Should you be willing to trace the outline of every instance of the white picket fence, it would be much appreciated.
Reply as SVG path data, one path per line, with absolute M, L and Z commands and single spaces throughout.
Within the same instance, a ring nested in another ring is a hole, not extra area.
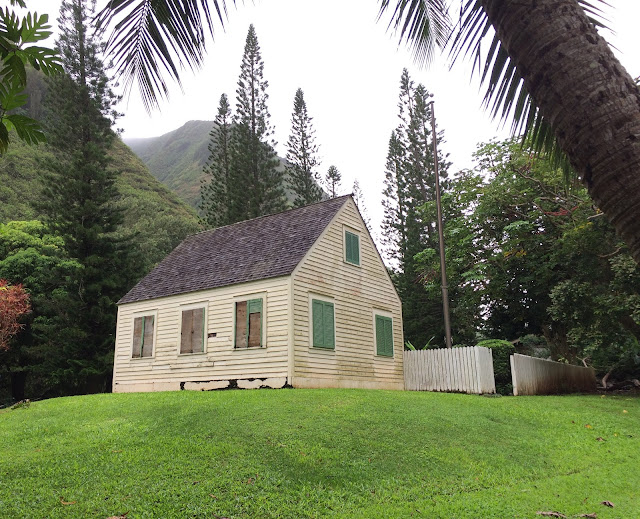
M 492 354 L 490 348 L 474 346 L 470 347 L 409 351 L 404 351 L 404 377 L 406 390 L 423 391 L 460 392 L 477 394 L 496 393 Z
M 513 395 L 526 395 L 549 394 L 576 392 L 587 392 L 596 390 L 595 369 L 561 363 L 543 359 L 535 358 L 519 354 L 515 354 L 510 357 L 513 388 Z

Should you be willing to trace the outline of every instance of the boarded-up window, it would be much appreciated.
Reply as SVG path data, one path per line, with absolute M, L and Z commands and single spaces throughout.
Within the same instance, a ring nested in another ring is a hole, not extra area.
M 199 353 L 204 352 L 204 336 L 205 312 L 204 308 L 195 308 L 197 309 L 183 310 L 182 313 L 181 341 L 180 349 L 180 353 Z
M 151 357 L 153 352 L 154 330 L 154 324 L 155 316 L 151 315 L 134 318 L 134 330 L 133 339 L 132 358 Z
M 346 261 L 355 265 L 360 265 L 360 257 L 359 236 L 355 234 L 345 230 L 345 255 Z
M 393 340 L 392 319 L 384 316 L 376 315 L 375 317 L 376 349 L 378 355 L 387 356 L 393 356 Z
M 333 303 L 319 300 L 312 300 L 312 319 L 313 347 L 335 349 L 334 311 L 334 307 Z
M 236 308 L 235 323 L 236 327 L 235 340 L 235 348 L 262 347 L 262 298 L 245 301 L 240 301 L 236 303 Z

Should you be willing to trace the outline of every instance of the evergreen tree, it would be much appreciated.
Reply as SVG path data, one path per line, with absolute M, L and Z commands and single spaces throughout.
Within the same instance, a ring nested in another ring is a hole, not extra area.
M 50 364 L 62 392 L 82 392 L 108 389 L 111 371 L 116 309 L 115 303 L 132 281 L 128 274 L 124 243 L 113 236 L 122 215 L 113 207 L 117 194 L 114 184 L 116 173 L 110 169 L 107 153 L 115 137 L 111 127 L 116 115 L 114 108 L 117 98 L 111 89 L 100 55 L 103 49 L 99 34 L 91 29 L 92 9 L 82 0 L 64 0 L 61 7 L 59 20 L 60 34 L 57 44 L 62 58 L 65 74 L 51 80 L 48 99 L 50 119 L 48 123 L 49 138 L 56 152 L 56 158 L 46 176 L 46 201 L 42 207 L 48 227 L 63 238 L 67 254 L 81 265 L 75 280 L 78 289 L 67 303 L 66 312 L 74 318 L 75 327 L 69 330 Z
M 248 219 L 281 211 L 287 206 L 282 182 L 283 174 L 274 148 L 276 144 L 272 137 L 273 129 L 270 123 L 270 116 L 267 106 L 268 95 L 266 91 L 269 83 L 262 77 L 264 67 L 254 26 L 250 25 L 246 41 L 236 93 L 237 94 L 236 111 L 233 119 L 234 125 L 231 142 L 231 173 L 233 180 L 243 191 L 242 212 L 233 216 L 236 221 Z
M 360 187 L 359 183 L 357 179 L 355 179 L 353 184 L 352 191 L 352 195 L 362 217 L 364 222 L 368 229 L 370 229 L 370 218 L 367 210 L 364 203 L 364 196 Z
M 416 86 L 405 68 L 401 76 L 398 108 L 400 123 L 390 138 L 387 158 L 383 196 L 384 215 L 382 229 L 387 255 L 395 260 L 397 271 L 394 278 L 403 303 L 403 315 L 405 319 L 405 337 L 415 345 L 422 346 L 436 336 L 436 346 L 444 335 L 442 302 L 427 293 L 424 286 L 425 279 L 414 258 L 425 249 L 438 251 L 438 236 L 436 224 L 431 211 L 423 210 L 436 202 L 433 148 L 434 136 L 441 145 L 443 141 L 443 132 L 432 136 L 430 94 L 422 84 Z M 438 165 L 441 178 L 441 188 L 445 189 L 447 185 L 447 171 L 450 163 L 440 154 Z
M 329 166 L 329 168 L 325 176 L 324 181 L 324 185 L 331 199 L 332 198 L 336 198 L 341 188 L 341 174 L 335 165 Z
M 226 94 L 222 94 L 220 100 L 217 114 L 214 122 L 214 126 L 210 133 L 211 140 L 208 146 L 210 154 L 204 170 L 210 179 L 203 181 L 201 188 L 201 206 L 203 213 L 203 221 L 207 227 L 214 228 L 226 225 L 235 221 L 234 214 L 238 213 L 238 201 L 237 193 L 231 175 L 231 159 L 230 146 L 232 129 L 231 120 L 231 109 Z
M 289 177 L 290 186 L 295 196 L 294 206 L 299 207 L 318 202 L 322 200 L 322 192 L 317 183 L 319 177 L 315 169 L 320 164 L 317 155 L 318 148 L 315 142 L 315 132 L 312 126 L 312 119 L 308 114 L 302 89 L 298 88 L 295 95 L 292 117 L 292 127 L 287 146 L 287 160 L 288 164 L 286 170 Z

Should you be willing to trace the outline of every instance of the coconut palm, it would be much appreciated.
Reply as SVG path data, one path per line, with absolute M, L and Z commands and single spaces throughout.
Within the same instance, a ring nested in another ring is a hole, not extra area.
M 640 93 L 633 80 L 615 57 L 607 43 L 597 32 L 597 7 L 592 0 L 465 0 L 455 24 L 448 17 L 444 0 L 381 0 L 380 14 L 391 16 L 390 26 L 398 31 L 401 40 L 411 46 L 418 60 L 428 61 L 438 46 L 442 47 L 449 40 L 454 57 L 469 55 L 477 61 L 487 88 L 486 105 L 499 117 L 513 117 L 515 131 L 527 130 L 533 137 L 537 147 L 562 150 L 598 206 L 612 222 L 629 247 L 636 261 L 640 262 Z M 201 65 L 205 46 L 203 26 L 213 33 L 215 14 L 221 27 L 227 22 L 225 0 L 111 0 L 99 19 L 114 26 L 111 46 L 119 69 L 129 83 L 137 77 L 146 106 L 158 105 L 158 96 L 166 95 L 165 72 L 179 81 L 177 58 L 194 69 Z M 492 39 L 487 54 L 482 55 L 480 44 L 486 38 Z M 449 38 L 451 26 L 456 28 L 453 37 Z

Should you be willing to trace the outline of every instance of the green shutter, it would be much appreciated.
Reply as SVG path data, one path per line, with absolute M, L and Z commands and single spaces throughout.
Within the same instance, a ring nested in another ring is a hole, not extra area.
M 386 355 L 393 356 L 393 338 L 392 323 L 392 319 L 388 318 L 385 323 L 385 328 L 384 332 L 385 340 Z
M 321 301 L 313 300 L 312 303 L 312 310 L 313 332 L 313 346 L 318 347 L 322 347 L 324 343 L 323 310 L 323 305 Z
M 314 347 L 318 347 L 331 349 L 335 349 L 334 309 L 334 305 L 328 302 L 316 300 L 312 300 L 312 341 Z
M 360 264 L 359 257 L 359 236 L 355 234 L 345 230 L 345 241 L 346 257 L 346 261 L 353 264 L 358 265 Z
M 328 348 L 335 348 L 334 329 L 334 309 L 333 304 L 329 303 L 324 303 L 323 308 L 323 320 L 324 342 L 324 346 Z
M 384 356 L 393 356 L 393 342 L 392 319 L 384 316 L 376 315 L 375 320 L 376 346 L 376 354 Z

